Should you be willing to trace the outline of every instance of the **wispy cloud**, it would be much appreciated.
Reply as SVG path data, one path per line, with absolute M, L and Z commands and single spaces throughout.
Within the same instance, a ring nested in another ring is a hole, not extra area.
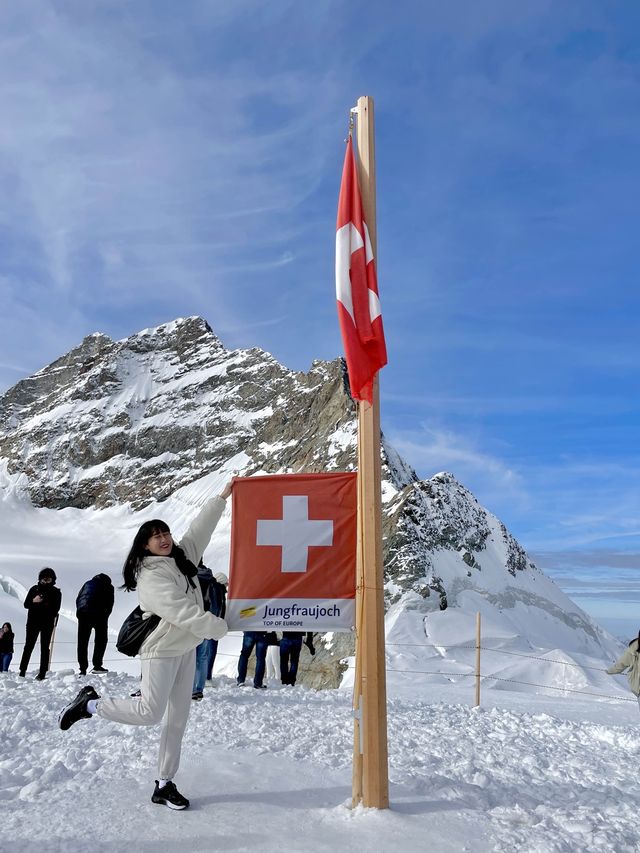
M 0 362 L 0 369 L 21 374 L 26 373 L 26 367 L 22 366 Z
M 578 549 L 551 551 L 536 551 L 536 556 L 542 565 L 554 565 L 562 567 L 566 570 L 571 572 L 576 568 L 580 568 L 586 571 L 593 570 L 601 571 L 610 568 L 618 570 L 618 577 L 622 577 L 622 572 L 630 571 L 636 574 L 640 573 L 640 551 L 634 549 L 628 552 L 622 552 L 618 550 L 609 550 L 604 547 L 597 549 Z
M 595 565 L 598 559 L 607 559 L 607 555 L 618 553 L 622 562 L 606 565 L 621 565 L 633 559 L 620 555 L 633 549 L 640 540 L 640 467 L 610 460 L 592 464 L 575 457 L 558 458 L 555 464 L 541 463 L 537 458 L 515 453 L 514 447 L 490 442 L 487 431 L 478 430 L 476 436 L 443 426 L 442 421 L 437 425 L 423 423 L 421 430 L 407 430 L 397 426 L 387 431 L 387 437 L 405 458 L 409 458 L 421 477 L 428 477 L 441 470 L 449 470 L 491 511 L 501 518 L 528 549 L 539 554 L 565 554 L 565 562 L 576 554 L 576 564 Z M 489 454 L 486 448 L 492 443 L 494 452 Z
M 423 424 L 420 431 L 392 429 L 388 432 L 388 437 L 394 447 L 420 471 L 424 477 L 444 470 L 449 471 L 463 484 L 483 500 L 490 510 L 498 502 L 501 506 L 504 500 L 515 502 L 523 508 L 529 505 L 529 499 L 522 476 L 497 456 L 492 456 L 472 443 L 469 437 L 451 431 Z
M 561 394 L 543 394 L 529 393 L 497 394 L 494 389 L 488 389 L 486 393 L 458 395 L 439 392 L 418 394 L 409 392 L 399 393 L 388 383 L 384 384 L 384 400 L 391 403 L 409 405 L 424 416 L 426 412 L 438 411 L 439 415 L 468 415 L 473 412 L 473 417 L 491 415 L 520 415 L 563 412 L 569 410 L 575 416 L 583 415 L 588 416 L 598 407 L 602 405 L 603 394 L 574 394 L 569 398 Z M 607 410 L 609 414 L 623 414 L 636 404 L 626 394 L 619 392 L 606 398 Z
M 0 183 L 3 189 L 0 248 L 11 265 L 1 283 L 7 320 L 3 326 L 5 352 L 15 351 L 26 335 L 19 302 L 38 306 L 39 326 L 49 327 L 26 360 L 30 369 L 40 366 L 39 353 L 55 357 L 97 326 L 114 326 L 116 336 L 173 314 L 202 313 L 232 329 L 251 326 L 237 284 L 243 277 L 248 295 L 257 286 L 246 277 L 278 273 L 295 262 L 296 248 L 310 221 L 298 212 L 321 182 L 333 132 L 317 118 L 336 108 L 341 86 L 329 55 L 309 53 L 302 68 L 267 55 L 278 47 L 277 19 L 286 20 L 288 5 L 273 6 L 271 24 L 255 3 L 239 3 L 214 14 L 207 3 L 184 3 L 183 10 L 189 29 L 176 28 L 173 11 L 143 4 L 120 15 L 105 5 L 88 11 L 71 2 L 2 8 L 0 113 Z M 309 25 L 328 26 L 332 10 L 315 11 Z M 255 39 L 246 54 L 238 48 L 253 32 Z M 49 335 L 59 342 L 52 352 L 43 343 Z M 308 89 L 324 84 L 311 103 Z M 305 157 L 290 155 L 304 148 Z

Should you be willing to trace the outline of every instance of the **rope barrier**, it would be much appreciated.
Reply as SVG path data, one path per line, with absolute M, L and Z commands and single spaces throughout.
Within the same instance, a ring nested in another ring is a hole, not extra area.
M 595 667 L 551 659 L 544 657 L 489 647 L 480 645 L 480 650 L 488 652 L 523 657 L 531 659 L 538 660 L 548 663 L 553 663 L 575 667 L 581 669 L 586 669 L 603 672 L 606 672 L 606 668 Z M 458 645 L 448 646 L 443 644 L 401 643 L 386 643 L 387 646 L 414 647 L 441 648 L 449 650 L 455 649 L 472 650 L 476 650 L 476 645 Z
M 519 681 L 511 679 L 506 679 L 490 675 L 481 677 L 487 679 L 493 679 L 497 681 L 507 682 L 531 686 L 541 687 L 545 689 L 564 691 L 602 698 L 608 698 L 620 701 L 629 701 L 636 702 L 637 699 L 626 697 L 613 696 L 611 695 L 585 691 L 576 690 L 566 687 L 557 687 L 549 685 L 541 685 L 534 683 L 523 681 Z
M 517 656 L 542 661 L 548 663 L 553 663 L 565 666 L 569 666 L 581 669 L 586 669 L 601 672 L 606 672 L 606 668 L 596 667 L 556 660 L 538 656 L 528 655 L 521 653 L 499 649 L 493 649 L 481 646 L 481 650 L 494 652 L 496 653 Z
M 544 689 L 553 690 L 621 701 L 636 702 L 635 698 L 617 696 L 589 691 L 578 690 L 568 687 L 559 687 L 520 680 L 504 678 L 490 674 L 480 676 L 484 680 L 492 680 L 507 683 L 538 687 Z M 466 678 L 474 678 L 476 673 L 451 672 L 436 670 L 397 669 L 390 667 L 386 667 L 386 671 L 401 674 L 420 674 L 439 675 L 447 677 Z M 298 666 L 298 671 L 316 672 L 311 666 Z M 121 663 L 123 658 L 118 659 L 106 659 L 103 663 Z M 78 661 L 65 661 L 55 660 L 56 664 L 76 664 Z M 227 657 L 237 658 L 237 656 L 229 653 L 217 653 Z M 354 665 L 348 665 L 346 671 L 355 669 Z
M 537 655 L 530 655 L 524 653 L 484 646 L 479 646 L 482 651 L 526 658 L 551 663 L 583 669 L 587 669 L 602 672 L 606 672 L 606 668 L 596 667 L 565 661 L 551 659 Z M 387 642 L 385 646 L 428 648 L 439 648 L 449 650 L 454 650 L 458 649 L 467 650 L 476 650 L 476 645 L 452 645 L 421 643 L 391 643 Z M 67 641 L 61 640 L 56 642 L 56 646 L 67 644 L 76 645 L 76 641 Z M 24 645 L 23 641 L 15 641 L 14 645 Z M 218 652 L 218 654 L 225 654 L 229 656 L 236 656 L 228 653 Z
M 623 701 L 635 702 L 635 698 L 617 696 L 589 691 L 584 691 L 564 686 L 558 687 L 551 685 L 500 677 L 495 675 L 485 674 L 480 676 L 484 681 L 492 679 L 496 681 L 584 695 Z M 519 652 L 480 646 L 482 651 L 520 657 L 559 665 L 600 672 L 606 672 L 605 668 L 583 665 Z M 401 674 L 436 675 L 461 678 L 477 677 L 475 673 L 452 672 L 439 670 L 401 669 L 386 666 L 386 671 Z M 443 644 L 417 643 L 387 643 L 388 646 L 429 648 L 475 650 L 477 646 L 464 644 L 448 646 Z M 317 668 L 303 664 L 298 666 L 298 672 L 318 672 Z M 60 660 L 53 658 L 52 663 L 67 665 L 75 665 L 77 660 Z M 215 656 L 237 659 L 239 655 L 218 651 Z M 103 663 L 122 663 L 123 657 L 105 659 Z M 61 641 L 56 644 L 75 645 L 75 641 Z M 346 665 L 346 671 L 355 669 L 355 665 Z M 15 645 L 24 645 L 24 642 L 16 642 Z
M 77 659 L 71 660 L 60 660 L 54 656 L 51 661 L 52 663 L 61 664 L 77 664 Z M 112 658 L 111 659 L 105 658 L 103 659 L 103 663 L 121 663 L 128 658 L 123 656 L 116 659 Z M 217 652 L 217 656 L 225 656 L 237 659 L 239 655 L 229 653 Z M 34 649 L 34 657 L 36 654 L 37 649 Z M 136 658 L 130 658 L 131 662 Z
M 606 668 L 600 667 L 596 667 L 552 659 L 544 657 L 489 647 L 484 646 L 480 646 L 482 651 L 521 657 L 534 660 L 582 669 L 606 673 Z M 476 646 L 468 646 L 464 645 L 456 646 L 446 646 L 442 644 L 393 643 L 387 643 L 388 646 L 442 648 L 449 650 L 458 649 L 476 650 Z M 56 641 L 56 646 L 67 644 L 76 645 L 75 641 L 62 641 Z M 231 657 L 237 657 L 237 655 L 218 651 L 216 654 Z M 110 662 L 119 662 L 121 658 L 116 659 L 110 659 Z M 24 642 L 15 642 L 14 645 L 24 645 Z M 56 661 L 62 663 L 73 662 L 71 661 Z M 420 670 L 410 670 L 418 673 L 423 672 Z M 39 647 L 37 642 L 34 648 Z

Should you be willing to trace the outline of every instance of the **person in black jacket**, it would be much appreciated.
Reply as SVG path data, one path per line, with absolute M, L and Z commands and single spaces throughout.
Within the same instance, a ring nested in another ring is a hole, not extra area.
M 51 640 L 61 604 L 61 591 L 55 586 L 56 574 L 52 568 L 46 567 L 39 572 L 37 585 L 31 587 L 25 599 L 24 606 L 28 611 L 25 644 L 20 664 L 19 676 L 24 677 L 29 663 L 30 657 L 39 635 L 41 644 L 40 667 L 36 680 L 44 680 L 49 667 Z
M 88 648 L 91 632 L 94 631 L 94 646 L 92 659 L 93 667 L 93 672 L 108 672 L 103 666 L 103 659 L 107 644 L 108 630 L 108 618 L 112 611 L 114 603 L 114 588 L 109 576 L 101 573 L 86 582 L 82 587 L 76 599 L 76 614 L 78 621 L 77 652 L 80 674 L 86 675 L 88 664 Z
M 14 634 L 10 623 L 5 622 L 0 629 L 0 672 L 8 672 L 10 663 L 14 652 Z
M 283 685 L 295 686 L 297 675 L 300 654 L 303 642 L 303 632 L 284 631 L 280 643 L 280 659 L 281 681 Z M 313 644 L 313 632 L 309 631 L 304 636 L 304 643 L 312 656 L 315 655 L 315 648 Z

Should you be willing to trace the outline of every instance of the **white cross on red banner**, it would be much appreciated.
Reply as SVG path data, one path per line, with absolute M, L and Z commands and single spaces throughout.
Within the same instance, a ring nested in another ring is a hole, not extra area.
M 232 494 L 231 564 L 226 618 L 231 630 L 251 630 L 338 631 L 351 630 L 355 623 L 356 487 L 357 474 L 352 473 L 329 473 L 261 476 L 235 479 Z

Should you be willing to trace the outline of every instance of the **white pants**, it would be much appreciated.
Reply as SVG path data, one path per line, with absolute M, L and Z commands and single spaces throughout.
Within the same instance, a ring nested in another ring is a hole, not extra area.
M 141 660 L 142 677 L 141 688 L 141 697 L 128 699 L 100 699 L 97 706 L 97 714 L 106 719 L 131 725 L 154 725 L 162 722 L 158 767 L 159 778 L 173 779 L 179 767 L 182 740 L 190 711 L 192 690 L 195 668 L 195 649 L 179 657 L 146 659 Z
M 270 645 L 267 650 L 266 659 L 266 675 L 269 680 L 273 679 L 279 682 L 281 677 L 280 672 L 280 667 L 279 646 Z

